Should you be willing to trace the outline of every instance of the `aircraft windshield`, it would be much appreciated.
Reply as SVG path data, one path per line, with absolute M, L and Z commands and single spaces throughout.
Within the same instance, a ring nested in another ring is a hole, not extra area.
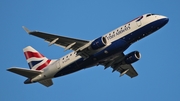
M 147 14 L 146 17 L 147 17 L 151 16 L 156 14 Z

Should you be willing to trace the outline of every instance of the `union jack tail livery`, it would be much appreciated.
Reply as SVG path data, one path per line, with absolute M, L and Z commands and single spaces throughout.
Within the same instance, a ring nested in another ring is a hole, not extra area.
M 50 64 L 51 60 L 50 60 L 44 56 L 36 50 L 30 46 L 28 46 L 24 48 L 23 51 L 25 56 L 30 69 L 37 70 L 41 70 Z
M 23 51 L 27 61 L 30 68 L 31 69 L 28 69 L 16 67 L 9 68 L 8 71 L 10 71 L 25 77 L 27 77 L 27 78 L 24 82 L 24 84 L 28 84 L 38 82 L 43 85 L 47 87 L 51 86 L 52 84 L 53 86 L 53 83 L 51 79 L 52 78 L 46 78 L 46 74 L 45 74 L 43 69 L 45 68 L 55 61 L 57 60 L 49 60 L 49 59 L 45 57 L 40 53 L 36 50 L 30 46 L 28 46 L 24 48 Z

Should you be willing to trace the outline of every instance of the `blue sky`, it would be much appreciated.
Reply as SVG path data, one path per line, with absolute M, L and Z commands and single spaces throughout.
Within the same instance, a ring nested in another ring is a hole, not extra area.
M 33 0 L 29 1 L 25 0 L 1 0 L 0 7 L 0 25 L 1 35 L 0 39 L 1 53 L 0 76 L 1 74 L 0 93 L 1 95 L 0 100 L 5 101 L 10 101 L 14 100 L 19 101 L 64 101 L 114 101 L 118 100 L 123 101 L 143 101 L 141 100 L 150 101 L 180 101 L 180 68 L 179 64 L 180 50 L 179 45 L 180 41 L 179 26 L 180 11 L 179 0 L 141 0 L 137 1 L 127 0 L 53 0 Z M 21 27 L 25 26 L 31 30 L 36 30 L 46 32 L 83 39 L 91 40 L 108 32 L 145 13 L 151 13 L 149 12 L 167 16 L 170 20 L 166 26 L 156 32 L 132 45 L 132 46 L 124 52 L 128 53 L 135 50 L 141 51 L 142 59 L 133 64 L 139 75 L 132 79 L 127 76 L 120 77 L 118 72 L 111 73 L 111 68 L 104 70 L 104 67 L 100 66 L 90 68 L 65 76 L 53 79 L 54 85 L 48 88 L 45 87 L 37 83 L 36 84 L 26 85 L 23 84 L 25 78 L 15 74 L 6 71 L 7 68 L 14 66 L 28 68 L 22 49 L 28 45 L 32 46 L 46 56 L 51 59 L 59 58 L 70 51 L 66 52 L 60 47 L 54 45 L 49 48 L 48 44 L 41 39 L 28 35 Z

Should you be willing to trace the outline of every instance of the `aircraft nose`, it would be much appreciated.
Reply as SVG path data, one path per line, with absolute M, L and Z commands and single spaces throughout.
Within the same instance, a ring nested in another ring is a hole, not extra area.
M 169 18 L 167 17 L 163 18 L 164 25 L 165 23 L 166 25 L 169 21 Z
M 169 18 L 164 16 L 163 16 L 160 21 L 161 21 L 161 26 L 162 26 L 166 25 L 169 21 Z
M 164 17 L 164 22 L 167 23 L 169 22 L 169 18 L 167 16 L 165 19 Z

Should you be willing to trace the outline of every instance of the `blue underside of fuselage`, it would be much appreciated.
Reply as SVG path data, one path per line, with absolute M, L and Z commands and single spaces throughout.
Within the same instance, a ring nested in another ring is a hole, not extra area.
M 140 39 L 141 39 L 146 36 L 152 33 L 162 27 L 167 23 L 167 19 L 161 19 L 156 21 L 155 21 L 143 27 L 142 27 L 135 31 L 131 33 L 130 33 L 124 37 L 117 40 L 113 42 L 112 43 L 112 44 L 99 52 L 90 56 L 89 58 L 84 60 L 85 59 L 81 58 L 69 65 L 60 70 L 54 77 L 62 76 L 68 74 L 75 72 L 79 70 L 93 66 L 97 64 L 101 61 L 103 61 L 103 60 L 123 52 L 133 43 Z M 107 55 L 105 52 L 105 51 L 109 53 Z

